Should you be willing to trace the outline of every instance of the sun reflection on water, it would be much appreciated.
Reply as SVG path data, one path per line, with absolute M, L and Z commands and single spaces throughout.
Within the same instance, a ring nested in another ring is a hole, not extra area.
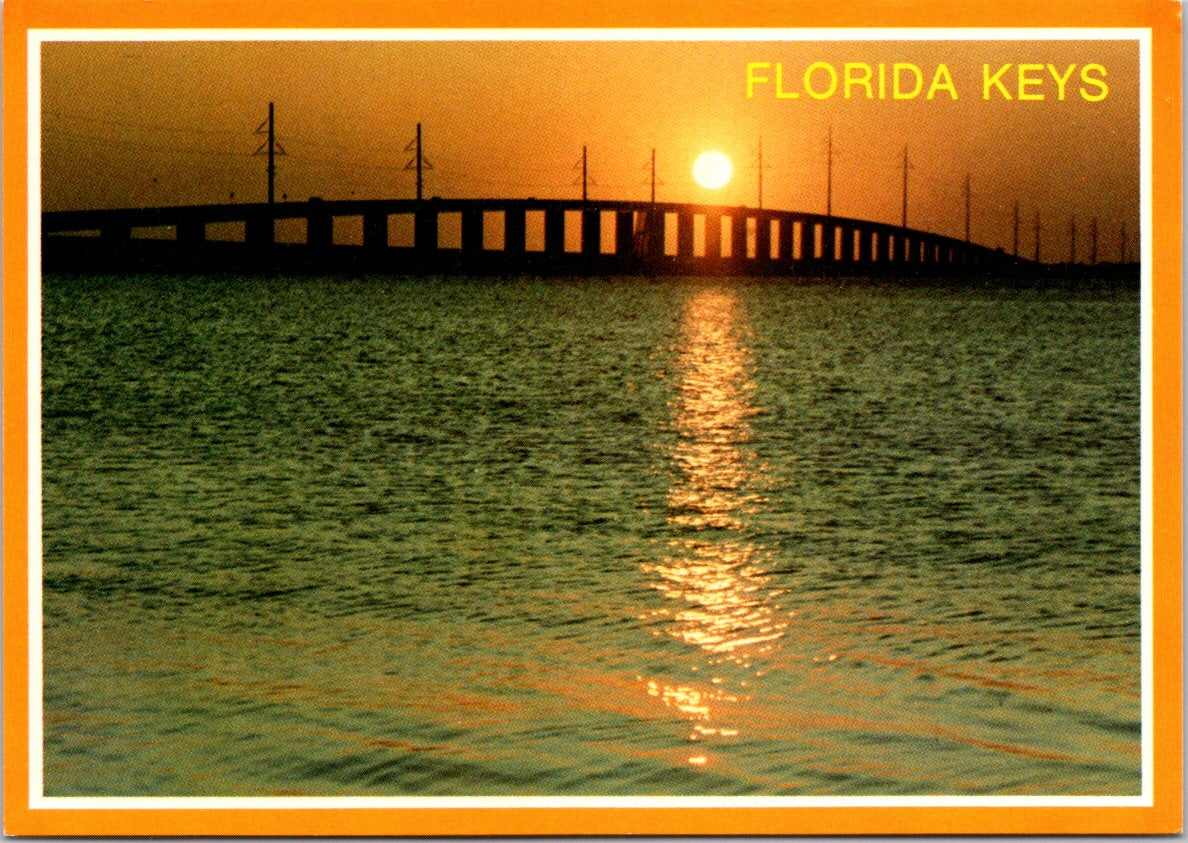
M 673 684 L 656 679 L 646 680 L 647 692 L 692 723 L 688 740 L 737 737 L 740 725 L 721 723 L 724 712 L 736 713 L 748 695 L 730 691 L 725 668 L 746 672 L 783 637 L 788 626 L 774 602 L 780 592 L 771 588 L 765 566 L 767 548 L 747 538 L 747 515 L 763 504 L 761 471 L 753 451 L 746 446 L 750 439 L 749 419 L 757 412 L 750 399 L 755 387 L 750 374 L 751 362 L 740 305 L 734 291 L 709 289 L 696 294 L 686 305 L 677 366 L 680 379 L 673 417 L 678 440 L 671 458 L 675 472 L 668 494 L 668 522 L 681 537 L 670 542 L 663 559 L 642 566 L 653 578 L 653 587 L 675 605 L 664 607 L 651 617 L 663 621 L 663 633 L 707 653 L 711 676 L 706 687 L 697 687 L 703 681 Z M 705 766 L 713 757 L 702 751 L 686 759 L 690 765 Z

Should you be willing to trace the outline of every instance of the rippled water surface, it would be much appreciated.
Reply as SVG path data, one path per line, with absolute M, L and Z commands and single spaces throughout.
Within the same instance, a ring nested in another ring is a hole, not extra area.
M 1139 790 L 1139 318 L 1137 293 L 690 281 L 48 278 L 43 291 L 45 789 L 48 795 L 849 794 L 1136 794 Z

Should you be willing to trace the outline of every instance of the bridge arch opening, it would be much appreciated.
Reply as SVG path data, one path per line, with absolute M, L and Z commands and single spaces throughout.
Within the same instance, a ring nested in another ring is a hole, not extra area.
M 500 211 L 483 211 L 482 216 L 482 248 L 487 251 L 504 251 L 506 247 L 506 212 Z
M 246 223 L 242 221 L 233 221 L 229 222 L 214 222 L 206 225 L 206 240 L 221 242 L 244 242 L 246 238 Z
M 545 248 L 545 212 L 541 210 L 528 210 L 525 214 L 525 250 L 531 252 L 543 252 Z
M 569 254 L 582 252 L 583 228 L 582 210 L 566 210 L 563 215 L 564 225 L 564 251 Z
M 460 250 L 462 246 L 462 215 L 459 211 L 437 212 L 437 248 L 443 250 Z
M 363 245 L 363 215 L 350 215 L 348 216 L 334 216 L 332 224 L 332 241 L 334 245 Z
M 398 248 L 410 248 L 414 245 L 415 220 L 414 215 L 409 213 L 388 214 L 388 225 L 387 246 Z
M 131 229 L 131 235 L 133 238 L 158 240 L 172 240 L 176 239 L 176 226 L 167 225 L 160 226 L 135 227 Z

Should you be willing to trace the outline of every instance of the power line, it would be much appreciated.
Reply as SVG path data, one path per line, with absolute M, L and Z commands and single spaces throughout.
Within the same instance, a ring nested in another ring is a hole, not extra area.
M 82 116 L 54 110 L 43 110 L 42 115 L 78 122 L 84 122 L 128 128 L 146 129 L 152 131 L 163 131 L 181 133 L 215 135 L 237 136 L 241 134 L 240 130 L 202 128 L 175 126 L 161 124 L 143 123 Z
M 43 109 L 43 128 L 48 150 L 59 144 L 60 154 L 82 155 L 103 161 L 95 146 L 149 152 L 172 157 L 242 158 L 268 154 L 269 201 L 275 201 L 276 155 L 290 155 L 285 166 L 299 173 L 301 168 L 329 167 L 344 171 L 336 178 L 356 184 L 381 186 L 390 183 L 383 179 L 350 179 L 352 169 L 391 172 L 417 168 L 417 198 L 423 198 L 424 168 L 435 169 L 422 152 L 419 123 L 418 136 L 406 149 L 417 153 L 403 168 L 396 163 L 377 163 L 357 156 L 389 155 L 390 151 L 372 147 L 349 146 L 313 140 L 300 142 L 313 149 L 342 150 L 353 155 L 337 157 L 321 157 L 287 153 L 276 134 L 274 103 L 270 103 L 269 116 L 255 131 L 268 136 L 254 152 L 204 148 L 153 141 L 150 134 L 143 140 L 79 130 L 60 123 L 118 127 L 143 131 L 224 138 L 241 134 L 227 129 L 194 127 L 93 117 L 54 109 Z M 444 158 L 448 168 L 436 175 L 446 182 L 548 190 L 563 187 L 563 182 L 545 178 L 494 178 L 465 173 L 476 164 L 470 158 Z M 826 216 L 832 216 L 833 159 L 836 155 L 830 125 L 825 139 L 826 177 Z M 906 144 L 902 154 L 902 196 L 901 225 L 908 226 L 909 170 L 915 169 Z M 972 239 L 972 199 L 983 192 L 973 190 L 971 174 L 967 171 L 964 186 L 964 235 L 967 243 Z M 557 171 L 550 167 L 510 161 L 493 171 L 511 174 L 551 174 Z M 763 170 L 773 168 L 764 162 L 761 136 L 756 146 L 758 207 L 763 208 Z M 587 146 L 583 146 L 581 163 L 582 199 L 588 201 L 588 187 L 597 183 L 590 177 Z M 1015 201 L 1012 222 L 1012 252 L 1018 257 L 1020 245 L 1020 207 Z M 656 189 L 659 184 L 654 148 L 647 167 L 651 201 L 656 202 Z M 1095 263 L 1099 256 L 1097 218 L 1091 219 L 1089 263 Z M 1077 262 L 1075 214 L 1070 221 L 1070 262 Z M 1120 231 L 1119 258 L 1124 261 L 1129 255 L 1125 224 Z M 1035 230 L 1036 261 L 1040 255 L 1040 220 L 1037 212 Z M 916 176 L 930 183 L 943 181 L 925 171 Z M 113 168 L 132 156 L 111 156 Z M 611 175 L 623 172 L 610 164 Z M 604 187 L 621 186 L 616 182 L 607 182 Z M 140 156 L 139 166 L 143 167 L 145 156 Z M 113 178 L 125 178 L 113 170 Z M 197 160 L 191 166 L 202 169 Z
M 83 140 L 91 144 L 161 152 L 230 157 L 250 157 L 252 153 L 233 151 L 202 149 L 170 146 L 111 138 L 83 133 L 74 132 L 69 130 L 56 127 L 49 130 L 53 133 L 61 133 L 66 136 Z
M 176 154 L 204 155 L 208 156 L 249 158 L 254 156 L 256 152 L 218 150 L 171 146 L 110 138 L 102 136 L 76 132 L 55 126 L 51 131 L 55 134 L 60 133 L 65 137 L 86 142 L 90 145 L 99 145 Z M 342 158 L 324 158 L 305 155 L 301 153 L 279 153 L 281 145 L 278 140 L 278 154 L 284 154 L 295 164 L 321 164 L 346 168 L 359 168 L 380 170 L 401 171 L 406 169 L 396 164 L 383 164 L 346 160 Z M 308 144 L 302 140 L 302 145 L 314 145 L 326 148 L 337 148 L 324 145 Z M 265 150 L 267 142 L 263 142 L 258 149 Z M 543 172 L 544 168 L 532 168 Z M 79 150 L 87 152 L 93 153 L 93 150 Z
M 459 181 L 476 184 L 489 185 L 499 185 L 529 188 L 555 188 L 559 189 L 568 185 L 564 182 L 559 180 L 546 182 L 513 181 L 509 180 L 485 178 L 480 176 L 471 176 L 459 173 L 451 173 L 438 171 L 436 178 L 447 181 Z

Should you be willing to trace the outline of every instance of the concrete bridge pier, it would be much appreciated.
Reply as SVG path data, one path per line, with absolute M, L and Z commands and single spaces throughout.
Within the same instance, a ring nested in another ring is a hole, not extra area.
M 565 239 L 564 211 L 559 208 L 547 208 L 545 213 L 544 248 L 547 255 L 554 256 L 564 253 Z
M 859 264 L 864 266 L 870 263 L 872 233 L 868 229 L 857 228 L 857 245 L 856 260 Z
M 526 248 L 526 209 L 521 206 L 515 206 L 506 209 L 504 213 L 504 253 L 510 256 L 522 256 Z
M 307 244 L 314 249 L 324 251 L 333 245 L 333 218 L 324 209 L 311 208 L 307 221 Z
M 130 225 L 113 223 L 105 225 L 100 228 L 100 241 L 110 256 L 122 256 L 132 245 L 131 239 L 132 230 Z
M 899 242 L 898 261 L 901 263 L 910 263 L 912 260 L 912 240 L 901 232 L 897 237 Z
M 414 213 L 414 249 L 420 253 L 428 253 L 435 252 L 438 248 L 438 221 L 436 209 L 420 207 Z
M 814 227 L 811 222 L 805 219 L 801 219 L 794 222 L 795 228 L 794 237 L 799 236 L 799 253 L 798 264 L 802 266 L 811 265 L 815 260 L 813 235 Z
M 761 263 L 770 263 L 771 259 L 771 217 L 759 214 L 756 218 L 756 235 L 755 260 Z
M 778 258 L 781 263 L 786 265 L 791 263 L 794 258 L 794 229 L 795 223 L 791 217 L 780 217 L 778 225 L 777 247 Z
M 707 214 L 705 218 L 705 258 L 713 260 L 720 260 L 722 254 L 721 243 L 722 219 L 721 215 Z
M 461 213 L 461 251 L 468 256 L 478 255 L 483 250 L 483 211 L 479 208 L 468 208 Z
M 747 257 L 747 218 L 745 214 L 730 215 L 731 233 L 730 237 L 731 251 L 731 260 L 737 262 L 745 261 Z
M 811 246 L 810 251 L 811 257 L 823 264 L 829 265 L 833 263 L 834 250 L 831 235 L 833 226 L 822 223 L 815 223 L 810 226 L 811 234 Z
M 259 213 L 248 216 L 245 220 L 245 242 L 250 245 L 258 247 L 264 247 L 273 245 L 275 241 L 275 222 L 271 214 Z
M 110 246 L 119 246 L 131 240 L 131 226 L 123 224 L 113 223 L 103 226 L 100 230 L 100 238 L 103 243 Z
M 388 217 L 386 213 L 364 213 L 363 218 L 363 246 L 369 250 L 381 250 L 386 248 L 388 244 Z
M 634 211 L 616 211 L 615 216 L 615 254 L 621 261 L 629 258 L 634 253 Z
M 587 258 L 597 258 L 601 253 L 601 210 L 588 208 L 581 211 L 581 254 Z
M 665 216 L 663 212 L 654 208 L 650 208 L 643 213 L 643 228 L 638 239 L 638 247 L 643 256 L 647 258 L 659 258 L 664 255 L 665 235 Z
M 691 259 L 694 255 L 694 215 L 689 212 L 680 212 L 677 216 L 677 256 L 683 259 Z
M 804 263 L 811 263 L 815 261 L 817 257 L 815 250 L 815 232 L 816 226 L 809 220 L 801 220 L 797 224 L 800 235 L 800 261 Z
M 180 221 L 177 226 L 177 239 L 179 243 L 192 247 L 200 246 L 206 240 L 206 223 L 199 219 L 185 219 Z

